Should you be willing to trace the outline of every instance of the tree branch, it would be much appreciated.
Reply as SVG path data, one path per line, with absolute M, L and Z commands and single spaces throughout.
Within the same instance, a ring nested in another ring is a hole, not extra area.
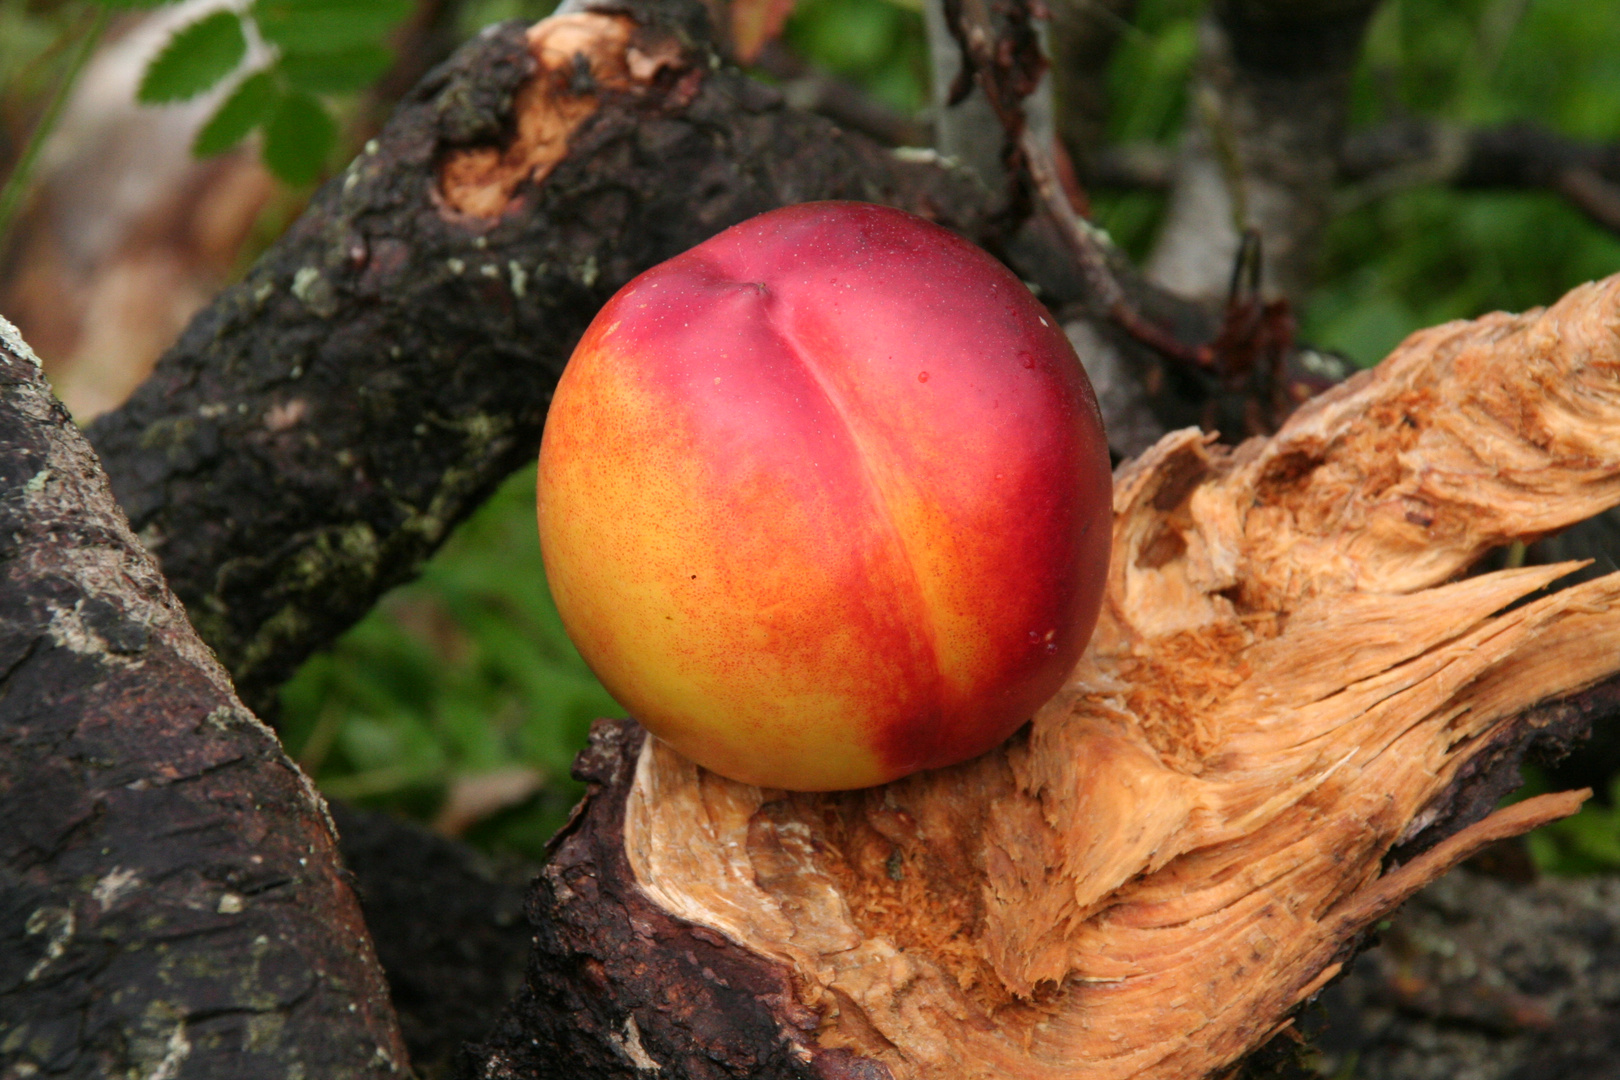
M 1546 190 L 1563 196 L 1597 224 L 1611 231 L 1620 232 L 1620 145 L 1591 143 L 1572 139 L 1531 124 L 1512 124 L 1497 128 L 1463 130 L 1437 122 L 1402 121 L 1354 134 L 1347 139 L 1338 157 L 1340 178 L 1363 187 L 1351 197 L 1361 201 L 1397 189 L 1425 183 L 1447 185 L 1463 190 Z
M 1200 64 L 1190 92 L 1191 116 L 1177 163 L 1166 223 L 1148 268 L 1150 276 L 1172 290 L 1191 296 L 1215 297 L 1224 292 L 1244 229 L 1256 229 L 1266 250 L 1265 289 L 1300 302 L 1311 280 L 1320 235 L 1329 218 L 1334 159 L 1346 122 L 1351 71 L 1359 53 L 1362 34 L 1377 0 L 1318 0 L 1312 3 L 1222 0 L 1206 16 L 1200 28 Z
M 512 27 L 488 35 L 428 80 L 363 157 L 318 197 L 308 218 L 189 331 L 136 401 L 96 428 L 148 543 L 164 557 L 194 614 L 258 700 L 269 702 L 281 676 L 403 578 L 502 474 L 532 453 L 548 392 L 575 337 L 610 291 L 640 269 L 743 217 L 781 202 L 834 195 L 884 200 L 926 213 L 980 239 L 1004 240 L 983 192 L 951 169 L 897 158 L 781 107 L 775 95 L 710 62 L 696 4 L 621 1 L 592 12 L 575 8 L 527 33 Z M 655 912 L 634 879 L 622 840 L 591 833 L 591 807 L 563 836 L 542 897 L 541 955 L 555 977 L 531 979 L 532 1017 L 517 1014 L 476 1063 L 483 1076 L 544 1075 L 560 1067 L 555 1047 L 612 1076 L 636 1076 L 675 1053 L 691 1075 L 882 1076 L 880 1033 L 856 1029 L 845 1048 L 823 1042 L 826 1017 L 793 1000 L 806 985 L 708 928 Z M 1311 458 L 1310 425 L 1286 450 L 1224 458 L 1188 435 L 1135 472 L 1140 520 L 1155 529 L 1133 538 L 1120 573 L 1179 577 L 1170 592 L 1234 614 L 1236 635 L 1267 633 L 1264 560 L 1223 588 L 1188 570 L 1188 534 L 1284 506 L 1343 461 Z M 1260 468 L 1268 497 L 1232 498 L 1231 513 L 1194 521 L 1188 493 Z M 599 786 L 632 784 L 633 728 L 580 765 Z M 1428 550 L 1409 535 L 1432 506 L 1414 495 L 1368 535 Z M 1505 627 L 1529 637 L 1565 613 L 1546 604 Z M 794 807 L 779 804 L 758 821 L 762 833 L 792 833 Z M 1144 312 L 1168 298 L 1116 274 Z M 1409 872 L 1353 910 L 1379 906 L 1422 874 Z M 654 976 L 632 1001 L 622 987 L 651 971 Z M 1415 865 L 1427 874 L 1466 842 Z M 775 880 L 791 891 L 797 868 L 780 865 Z M 764 1026 L 737 1039 L 738 1018 Z M 1019 836 L 1046 836 L 1035 817 Z M 1355 427 L 1402 434 L 1401 423 Z M 1517 814 L 1567 810 L 1567 801 Z M 1300 527 L 1333 514 L 1299 514 Z M 1210 573 L 1238 573 L 1219 559 Z
M 932 143 L 930 125 L 885 105 L 851 82 L 812 67 L 777 40 L 766 45 L 756 61 L 757 68 L 780 82 L 784 98 L 789 107 L 824 116 L 840 126 L 888 146 L 926 147 Z
M 382 1078 L 408 1074 L 404 1045 L 355 898 L 342 878 L 331 825 L 321 799 L 264 726 L 236 700 L 225 673 L 191 630 L 155 563 L 130 532 L 88 445 L 50 392 L 27 345 L 0 319 L 0 626 L 0 1055 L 8 1076 L 221 1076 L 269 1080 L 295 1075 Z
M 1544 190 L 1563 196 L 1601 227 L 1620 233 L 1620 145 L 1574 140 L 1531 124 L 1513 124 L 1498 128 L 1467 130 L 1436 121 L 1406 120 L 1351 133 L 1337 151 L 1336 181 L 1351 188 L 1340 192 L 1341 199 L 1360 205 L 1394 191 L 1422 185 L 1441 185 L 1463 190 Z M 1173 152 L 1151 144 L 1123 144 L 1101 148 L 1094 161 L 1092 182 L 1102 188 L 1163 191 L 1172 187 L 1176 167 Z

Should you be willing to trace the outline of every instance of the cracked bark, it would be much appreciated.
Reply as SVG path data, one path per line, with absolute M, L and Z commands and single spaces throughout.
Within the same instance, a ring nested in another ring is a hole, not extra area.
M 194 634 L 154 562 L 130 532 L 92 452 L 47 387 L 29 348 L 0 320 L 0 724 L 0 1073 L 7 1077 L 182 1076 L 384 1078 L 407 1074 L 405 1051 L 356 900 L 344 882 L 324 804 L 269 731 L 236 700 L 225 673 Z

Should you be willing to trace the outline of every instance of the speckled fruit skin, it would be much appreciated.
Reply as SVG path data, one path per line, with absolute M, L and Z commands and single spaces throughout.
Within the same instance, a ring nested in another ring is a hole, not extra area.
M 974 757 L 1003 741 L 1060 687 L 1093 629 L 1107 567 L 1111 517 L 1111 469 L 1096 401 L 1072 347 L 1028 289 L 992 257 L 946 230 L 900 211 L 859 203 L 812 203 L 773 211 L 739 225 L 637 277 L 609 301 L 584 335 L 558 385 L 543 437 L 538 478 L 540 535 L 549 581 L 568 632 L 607 690 L 643 724 L 699 764 L 739 781 L 797 791 L 859 788 Z

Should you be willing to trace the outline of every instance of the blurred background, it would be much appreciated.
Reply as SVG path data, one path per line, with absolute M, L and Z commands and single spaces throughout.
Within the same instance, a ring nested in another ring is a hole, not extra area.
M 144 10 L 128 1 L 0 0 L 0 178 L 0 312 L 20 326 L 80 423 L 119 404 L 194 313 L 294 220 L 314 187 L 354 155 L 405 91 L 453 47 L 493 21 L 545 17 L 546 0 L 192 0 Z M 1377 9 L 1352 80 L 1351 136 L 1422 129 L 1425 149 L 1375 169 L 1346 152 L 1310 290 L 1296 301 L 1301 340 L 1370 366 L 1412 330 L 1450 319 L 1547 304 L 1578 283 L 1620 271 L 1620 187 L 1597 177 L 1583 188 L 1555 178 L 1489 185 L 1458 177 L 1457 149 L 1471 130 L 1515 131 L 1554 147 L 1576 140 L 1620 169 L 1620 118 L 1620 5 L 1578 0 L 1387 0 Z M 537 857 L 579 793 L 567 770 L 593 718 L 621 714 L 570 647 L 549 599 L 535 537 L 532 468 L 513 477 L 424 570 L 285 686 L 279 728 L 288 750 L 331 796 L 404 814 L 490 850 Z M 1176 150 L 1192 112 L 1202 5 L 1198 0 L 1050 0 L 1109 27 L 1100 101 L 1056 103 L 1085 114 L 1097 130 L 1081 135 L 1059 120 L 1082 183 L 1092 219 L 1143 264 L 1163 223 Z M 759 53 L 757 75 L 800 97 L 836 98 L 892 141 L 926 145 L 931 137 L 929 51 L 921 0 L 779 0 L 754 6 L 788 14 L 779 39 Z M 1582 814 L 1529 837 L 1528 852 L 1543 871 L 1577 873 L 1620 868 L 1619 782 L 1606 769 L 1584 775 L 1606 789 Z M 1529 791 L 1553 782 L 1536 772 Z

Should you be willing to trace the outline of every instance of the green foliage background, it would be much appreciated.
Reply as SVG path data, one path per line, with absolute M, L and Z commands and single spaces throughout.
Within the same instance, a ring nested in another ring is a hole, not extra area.
M 283 691 L 285 743 L 331 794 L 431 819 L 454 779 L 522 765 L 546 777 L 540 794 L 476 827 L 474 841 L 535 856 L 578 793 L 566 770 L 593 716 L 619 713 L 567 642 L 545 587 L 534 534 L 533 469 L 517 476 L 459 532 L 416 583 L 397 591 L 327 654 L 314 658 Z M 1554 196 L 1536 193 L 1467 193 L 1419 185 L 1394 192 L 1344 190 L 1323 254 L 1320 286 L 1302 315 L 1303 337 L 1371 365 L 1410 331 L 1442 320 L 1545 304 L 1579 282 L 1620 270 L 1620 242 Z M 1387 0 L 1373 24 L 1354 88 L 1354 123 L 1362 127 L 1411 115 L 1471 126 L 1530 120 L 1588 140 L 1620 140 L 1620 5 L 1579 0 Z M 291 182 L 306 183 L 336 165 L 335 115 L 386 65 L 386 33 L 410 10 L 406 0 L 255 0 L 244 14 L 262 35 L 285 42 L 280 56 L 234 90 L 240 116 L 224 105 L 201 149 L 216 151 L 257 126 L 271 167 Z M 926 51 L 918 2 L 893 0 L 800 0 L 784 35 L 791 46 L 820 66 L 856 81 L 896 109 L 921 110 L 927 99 Z M 1143 0 L 1110 68 L 1112 140 L 1175 143 L 1185 111 L 1200 0 Z M 0 0 L 0 104 L 36 90 L 82 4 Z M 1620 868 L 1620 811 L 1602 805 L 1532 836 L 1532 852 L 1543 866 L 1563 873 Z M 243 74 L 232 32 L 217 20 L 205 47 L 150 73 L 144 96 L 170 101 Z M 1134 255 L 1145 256 L 1164 207 L 1159 195 L 1096 192 L 1097 219 Z M 464 36 L 500 18 L 538 19 L 549 10 L 549 0 L 479 0 L 460 9 Z M 327 33 L 310 33 L 310 13 L 323 14 Z

